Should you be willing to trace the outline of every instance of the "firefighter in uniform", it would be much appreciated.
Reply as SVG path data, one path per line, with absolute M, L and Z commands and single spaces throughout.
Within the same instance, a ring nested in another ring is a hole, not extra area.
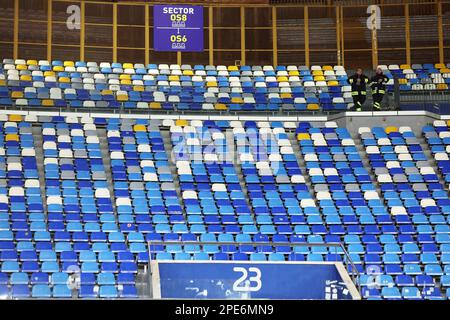
M 364 103 L 366 99 L 366 85 L 369 81 L 368 77 L 365 76 L 361 68 L 358 68 L 355 74 L 349 78 L 348 77 L 348 82 L 351 86 L 354 105 L 351 109 L 353 111 L 361 111 Z
M 377 68 L 376 73 L 371 79 L 371 84 L 373 103 L 373 111 L 377 111 L 381 110 L 381 103 L 386 92 L 386 84 L 389 80 L 389 78 L 385 75 L 384 74 L 381 68 Z

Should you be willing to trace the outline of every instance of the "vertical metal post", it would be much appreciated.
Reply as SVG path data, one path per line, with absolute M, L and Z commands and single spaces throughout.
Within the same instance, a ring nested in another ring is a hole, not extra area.
M 341 23 L 340 16 L 340 6 L 336 6 L 336 14 L 335 12 L 336 18 L 336 36 L 337 54 L 337 64 L 340 65 L 341 65 L 341 46 L 340 27 L 340 21 Z
M 47 0 L 47 7 L 48 12 L 47 17 L 47 60 L 50 61 L 52 56 L 52 10 L 52 0 Z
M 147 4 L 145 4 L 145 64 L 148 65 L 149 63 L 149 58 L 150 42 L 149 35 L 150 37 L 149 20 L 149 5 Z
M 445 60 L 444 51 L 444 46 L 443 27 L 442 9 L 442 5 L 441 1 L 437 0 L 436 0 L 437 2 L 438 22 L 438 27 L 439 55 L 439 61 L 442 65 L 443 64 Z
M 83 1 L 81 1 L 80 6 L 80 61 L 85 61 L 85 2 Z
M 240 8 L 240 20 L 241 24 L 240 28 L 241 38 L 241 65 L 245 65 L 246 63 L 246 57 L 245 32 L 245 9 L 242 5 Z
M 19 0 L 14 0 L 14 12 L 13 39 L 13 57 L 14 59 L 18 59 L 18 44 L 19 24 Z
M 310 61 L 309 42 L 309 21 L 308 10 L 308 6 L 305 6 L 304 9 L 304 31 L 305 59 L 305 65 L 309 67 L 310 65 Z
M 211 6 L 209 7 L 208 8 L 208 32 L 209 46 L 208 50 L 209 56 L 209 64 L 212 65 L 213 65 L 214 61 L 214 45 L 213 30 L 214 32 L 213 26 L 214 28 L 213 21 L 213 7 Z
M 341 47 L 341 61 L 343 67 L 345 64 L 345 57 L 344 38 L 344 21 L 343 8 L 341 5 L 340 10 L 340 20 L 341 18 L 340 25 L 340 29 Z
M 182 55 L 181 51 L 177 51 L 177 64 L 180 65 L 181 65 L 182 59 Z
M 376 18 L 376 13 L 375 9 L 372 9 L 371 15 L 372 31 L 371 33 L 372 37 L 372 64 L 374 70 L 378 65 L 378 44 L 377 37 Z
M 276 66 L 278 65 L 278 55 L 277 36 L 277 13 L 276 6 L 272 6 L 272 37 L 273 61 L 273 65 Z
M 409 4 L 407 3 L 406 2 L 404 6 L 405 18 L 405 31 L 406 51 L 406 61 L 409 66 L 411 63 L 411 57 L 410 38 L 410 25 L 409 8 Z
M 117 3 L 113 3 L 113 62 L 117 62 Z

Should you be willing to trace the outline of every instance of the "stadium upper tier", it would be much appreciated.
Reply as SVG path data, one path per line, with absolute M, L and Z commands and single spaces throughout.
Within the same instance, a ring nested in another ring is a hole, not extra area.
M 95 62 L 4 59 L 0 67 L 0 106 L 37 107 L 51 107 L 132 109 L 196 111 L 200 110 L 237 111 L 333 111 L 346 110 L 352 102 L 351 88 L 347 82 L 347 73 L 342 66 L 256 66 L 220 66 L 150 64 L 146 66 L 142 64 Z M 400 65 L 383 66 L 389 79 L 388 89 L 392 91 L 394 83 L 393 76 L 398 76 L 401 91 L 447 90 L 450 83 L 450 69 L 443 64 L 429 65 Z

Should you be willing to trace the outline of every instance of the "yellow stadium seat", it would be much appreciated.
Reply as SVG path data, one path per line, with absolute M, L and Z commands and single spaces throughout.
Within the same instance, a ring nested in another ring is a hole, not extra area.
M 175 125 L 180 126 L 182 126 L 183 127 L 188 125 L 188 121 L 184 119 L 178 119 L 177 121 L 176 119 Z
M 228 71 L 238 71 L 239 70 L 237 66 L 228 66 Z
M 118 94 L 117 97 L 117 101 L 128 101 L 128 95 L 124 94 Z
M 440 68 L 440 72 L 443 74 L 448 73 L 450 73 L 450 68 L 443 68 L 441 70 Z
M 234 97 L 231 99 L 231 103 L 234 103 L 239 104 L 243 103 L 243 99 L 240 97 Z
M 120 80 L 130 80 L 131 78 L 132 77 L 128 74 L 121 74 L 119 77 Z
M 124 69 L 133 69 L 134 67 L 132 63 L 124 63 L 123 66 Z
M 446 65 L 444 64 L 439 63 L 435 64 L 435 66 L 436 69 L 441 69 L 446 68 Z
M 450 120 L 446 120 L 448 121 L 446 122 L 448 127 L 450 127 Z
M 320 110 L 320 109 L 319 105 L 314 103 L 311 103 L 307 105 L 307 110 Z
M 19 136 L 16 134 L 7 134 L 5 138 L 5 141 L 19 141 Z
M 42 101 L 42 105 L 45 106 L 54 106 L 54 101 L 50 99 L 43 99 Z
M 134 131 L 137 132 L 145 132 L 146 130 L 146 129 L 145 125 L 140 124 L 136 124 L 135 126 L 134 124 Z
M 27 65 L 16 65 L 16 70 L 27 70 Z
M 51 71 L 45 71 L 44 73 L 44 77 L 51 76 L 55 76 L 55 72 Z
M 321 76 L 323 75 L 323 71 L 321 70 L 313 70 L 312 75 L 315 76 Z
M 408 82 L 408 80 L 404 78 L 400 78 L 399 80 L 399 84 L 407 84 Z
M 405 69 L 411 69 L 411 66 L 408 64 L 401 64 L 400 67 L 400 69 L 404 70 Z
M 191 70 L 183 70 L 183 75 L 190 76 L 194 75 L 193 71 Z
M 61 72 L 65 71 L 65 68 L 62 66 L 54 66 L 53 69 L 53 71 L 57 72 Z
M 214 106 L 216 110 L 227 110 L 227 106 L 225 104 L 217 103 L 218 104 L 214 104 L 216 105 Z
M 60 77 L 59 80 L 59 82 L 64 83 L 70 83 L 70 78 L 66 77 Z
M 292 95 L 289 93 L 281 93 L 280 97 L 283 98 L 292 98 Z
M 392 132 L 398 132 L 398 128 L 394 126 L 390 126 L 385 128 L 385 132 L 388 134 Z
M 25 81 L 32 81 L 32 79 L 31 75 L 21 75 L 20 78 L 20 80 Z
M 161 109 L 161 104 L 158 102 L 151 102 L 150 105 L 150 109 Z
M 22 91 L 13 91 L 11 94 L 11 98 L 23 98 L 24 95 Z
M 137 91 L 141 92 L 145 90 L 145 87 L 141 85 L 137 85 L 133 86 L 133 91 Z
M 325 81 L 325 77 L 321 75 L 317 75 L 319 76 L 314 76 L 314 81 Z
M 4 79 L 0 79 L 0 86 L 6 86 L 6 80 Z
M 311 140 L 311 138 L 309 134 L 307 133 L 298 133 L 297 136 L 297 140 Z
M 132 81 L 128 79 L 124 79 L 120 80 L 120 83 L 124 85 L 131 85 L 132 83 Z
M 298 70 L 292 70 L 287 73 L 291 76 L 299 76 L 299 74 L 300 74 Z
M 440 90 L 447 90 L 448 88 L 447 84 L 441 83 L 439 84 L 437 84 L 437 89 Z
M 64 64 L 63 62 L 64 67 L 74 67 L 75 65 L 76 64 L 72 61 L 64 61 Z
M 113 93 L 113 91 L 112 90 L 108 90 L 104 89 L 106 90 L 102 90 L 101 94 L 104 95 L 112 95 Z
M 176 75 L 170 75 L 169 77 L 169 81 L 179 81 L 179 77 Z
M 279 76 L 278 78 L 277 76 L 277 81 L 280 82 L 288 82 L 288 77 L 284 76 Z
M 327 82 L 328 86 L 337 86 L 339 85 L 338 81 L 334 80 L 331 80 Z
M 207 87 L 217 87 L 217 82 L 212 81 L 208 81 L 210 82 L 207 82 Z
M 14 122 L 18 122 L 22 121 L 22 116 L 17 114 L 11 114 L 10 116 L 9 114 L 8 121 Z
M 37 60 L 27 60 L 27 65 L 38 65 L 38 64 Z
M 329 65 L 326 65 L 322 67 L 322 70 L 325 71 L 332 71 L 333 69 L 333 67 Z

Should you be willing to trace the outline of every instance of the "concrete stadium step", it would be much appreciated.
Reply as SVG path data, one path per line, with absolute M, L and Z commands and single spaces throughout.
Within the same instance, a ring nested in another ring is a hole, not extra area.
M 137 293 L 139 298 L 149 299 L 152 298 L 151 295 L 151 289 L 149 280 L 150 274 L 150 273 L 147 268 L 139 268 L 136 277 L 135 282 L 136 280 L 136 285 Z
M 376 187 L 376 190 L 380 198 L 380 199 L 384 200 L 383 196 L 382 195 L 381 188 L 374 173 L 364 146 L 362 142 L 362 141 L 358 135 L 357 135 L 353 137 L 354 142 L 360 156 L 365 169 L 366 169 L 373 183 Z
M 317 204 L 318 202 L 315 196 L 314 188 L 312 185 L 310 177 L 306 169 L 306 164 L 303 156 L 300 150 L 300 148 L 295 132 L 295 130 L 286 130 L 289 140 L 293 149 L 293 151 L 296 156 L 297 162 L 305 180 L 305 183 L 308 187 L 309 192 L 314 200 L 315 200 Z
M 423 151 L 426 156 L 428 160 L 430 167 L 432 167 L 439 178 L 439 183 L 441 183 L 446 191 L 449 191 L 449 185 L 445 183 L 445 181 L 444 177 L 439 169 L 436 161 L 426 140 L 423 136 L 420 136 L 417 138 Z
M 44 210 L 44 214 L 47 215 L 47 202 L 45 182 L 44 159 L 43 143 L 42 126 L 37 124 L 33 124 L 32 128 L 32 132 L 36 157 L 37 168 L 38 172 L 39 181 L 41 196 Z
M 117 219 L 117 212 L 116 208 L 114 190 L 112 177 L 111 164 L 111 158 L 108 143 L 106 129 L 97 127 L 97 134 L 99 139 L 100 145 L 100 149 L 102 153 L 103 162 L 105 170 L 105 173 L 110 194 L 111 202 Z
M 167 127 L 160 127 L 160 131 L 164 144 L 165 150 L 167 155 L 169 166 L 173 179 L 173 184 L 174 184 L 179 201 L 179 203 L 183 209 L 183 214 L 186 222 L 187 221 L 187 217 L 185 209 L 181 191 L 179 178 L 174 160 L 173 153 L 173 148 L 169 128 Z

